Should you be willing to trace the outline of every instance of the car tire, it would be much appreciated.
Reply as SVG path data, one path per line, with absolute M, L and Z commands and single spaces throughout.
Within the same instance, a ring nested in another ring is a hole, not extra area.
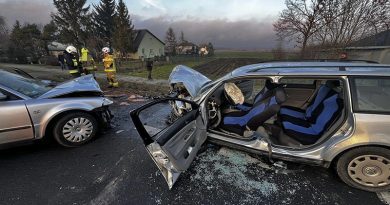
M 373 192 L 378 192 L 385 191 L 390 189 L 390 150 L 382 147 L 359 147 L 351 150 L 343 154 L 338 160 L 336 166 L 337 173 L 342 180 L 347 184 L 358 189 Z
M 92 139 L 96 134 L 98 130 L 98 125 L 97 121 L 94 116 L 90 114 L 82 112 L 74 112 L 65 115 L 58 120 L 55 125 L 53 131 L 54 139 L 61 145 L 67 147 L 75 147 L 80 146 L 86 143 Z

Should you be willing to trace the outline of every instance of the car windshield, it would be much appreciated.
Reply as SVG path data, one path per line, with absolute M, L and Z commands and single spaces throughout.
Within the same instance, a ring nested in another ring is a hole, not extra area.
M 0 70 L 0 84 L 11 89 L 16 91 L 22 94 L 32 98 L 37 98 L 51 89 L 48 85 L 38 80 L 29 78 L 26 78 L 19 75 Z

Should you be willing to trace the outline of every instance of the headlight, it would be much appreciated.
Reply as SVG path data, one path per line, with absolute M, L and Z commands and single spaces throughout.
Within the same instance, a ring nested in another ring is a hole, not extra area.
M 102 106 L 105 106 L 113 104 L 113 101 L 106 98 L 103 98 L 103 101 Z

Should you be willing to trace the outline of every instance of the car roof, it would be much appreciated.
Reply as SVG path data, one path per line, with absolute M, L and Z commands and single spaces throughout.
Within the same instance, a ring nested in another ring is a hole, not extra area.
M 238 68 L 231 72 L 231 77 L 235 77 L 251 75 L 281 75 L 285 76 L 288 75 L 295 76 L 299 75 L 308 76 L 352 76 L 390 76 L 390 65 L 386 64 L 369 63 L 361 62 L 287 62 L 268 62 L 250 65 L 245 66 Z

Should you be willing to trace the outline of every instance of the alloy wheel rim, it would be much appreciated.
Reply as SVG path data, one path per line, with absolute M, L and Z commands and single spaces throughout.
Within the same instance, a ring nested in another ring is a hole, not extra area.
M 390 160 L 382 156 L 376 155 L 363 155 L 353 159 L 348 165 L 348 174 L 351 179 L 356 182 L 362 185 L 370 187 L 382 187 L 390 184 Z
M 73 143 L 78 142 L 82 142 L 88 139 L 91 135 L 93 131 L 93 125 L 91 121 L 89 119 L 81 117 L 77 117 L 70 120 L 64 125 L 62 131 L 64 138 L 68 141 Z

